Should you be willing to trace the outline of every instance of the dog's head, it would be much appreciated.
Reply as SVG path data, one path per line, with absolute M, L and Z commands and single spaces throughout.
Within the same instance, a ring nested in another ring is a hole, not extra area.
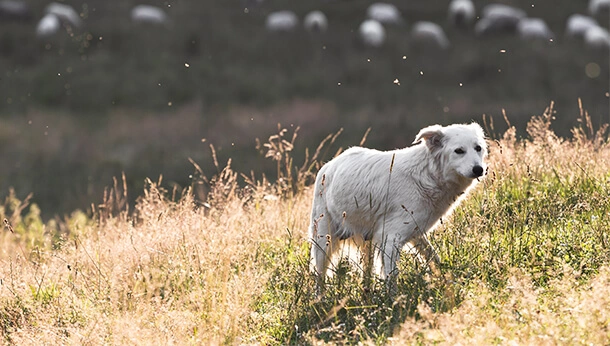
M 487 154 L 487 148 L 483 130 L 477 123 L 466 124 L 457 124 L 444 127 L 437 125 L 430 126 L 421 130 L 417 136 L 414 143 L 418 143 L 424 140 L 427 147 L 441 166 L 442 170 L 447 173 L 455 173 L 464 178 L 475 179 L 481 177 L 486 172 L 486 166 L 484 161 Z

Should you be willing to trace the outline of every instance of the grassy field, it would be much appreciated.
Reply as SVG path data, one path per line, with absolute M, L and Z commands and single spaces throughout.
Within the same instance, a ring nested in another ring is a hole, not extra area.
M 517 139 L 512 128 L 499 135 L 488 122 L 490 172 L 473 193 L 431 237 L 441 257 L 443 278 L 432 277 L 409 253 L 402 257 L 395 295 L 388 294 L 382 282 L 373 278 L 363 279 L 358 270 L 341 261 L 322 298 L 316 295 L 314 278 L 308 273 L 307 228 L 311 190 L 308 183 L 318 166 L 314 161 L 328 159 L 337 149 L 332 137 L 302 165 L 292 162 L 292 132 L 270 137 L 268 144 L 260 146 L 276 164 L 282 180 L 272 185 L 260 176 L 251 177 L 247 188 L 238 188 L 237 173 L 228 166 L 210 180 L 211 187 L 206 201 L 197 200 L 190 191 L 164 191 L 159 183 L 149 180 L 133 211 L 125 203 L 126 192 L 119 178 L 101 205 L 95 205 L 92 215 L 76 212 L 62 220 L 41 221 L 37 206 L 9 195 L 0 211 L 6 220 L 0 244 L 0 328 L 4 344 L 178 344 L 320 344 L 324 343 L 407 344 L 607 344 L 610 340 L 610 152 L 605 127 L 593 130 L 584 111 L 570 139 L 559 138 L 549 127 L 554 113 L 551 105 L 544 114 L 529 121 L 527 138 Z

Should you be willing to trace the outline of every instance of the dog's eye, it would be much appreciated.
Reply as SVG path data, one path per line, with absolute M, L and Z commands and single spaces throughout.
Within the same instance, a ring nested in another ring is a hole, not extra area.
M 458 148 L 457 150 L 456 148 L 454 152 L 457 154 L 464 154 L 465 152 L 462 148 Z
M 477 145 L 475 148 L 475 151 L 480 152 L 482 150 L 481 146 Z

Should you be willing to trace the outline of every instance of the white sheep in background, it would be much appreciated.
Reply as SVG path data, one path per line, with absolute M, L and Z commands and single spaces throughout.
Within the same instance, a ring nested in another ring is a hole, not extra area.
M 520 38 L 529 40 L 532 39 L 539 39 L 548 41 L 554 38 L 554 34 L 549 28 L 543 19 L 539 18 L 522 18 L 517 25 L 517 32 Z
M 79 15 L 71 6 L 63 4 L 53 2 L 48 5 L 45 9 L 45 13 L 54 15 L 60 20 L 65 23 L 75 27 L 79 27 L 82 25 L 82 21 Z
M 165 12 L 160 8 L 155 6 L 147 5 L 138 5 L 131 9 L 131 21 L 138 23 L 163 24 L 167 23 L 168 18 Z
M 505 17 L 517 21 L 525 17 L 526 17 L 526 12 L 518 8 L 512 6 L 501 4 L 489 4 L 484 7 L 482 11 L 483 17 L 494 18 L 500 18 Z
M 518 22 L 522 19 L 526 17 L 525 11 L 511 6 L 500 4 L 491 4 L 484 7 L 482 13 L 482 19 L 477 22 L 475 26 L 475 34 L 481 36 L 490 34 L 513 33 L 516 29 Z
M 595 49 L 606 49 L 610 48 L 610 34 L 607 29 L 602 27 L 596 26 L 588 29 L 584 36 L 584 41 L 587 47 Z
M 4 22 L 8 20 L 28 20 L 31 18 L 32 14 L 29 7 L 24 1 L 18 0 L 0 0 L 0 21 Z
M 270 13 L 268 16 L 267 15 L 265 26 L 267 30 L 274 32 L 286 32 L 294 30 L 298 25 L 299 21 L 298 18 L 294 12 L 287 10 L 283 10 Z
M 414 24 L 411 33 L 411 37 L 413 40 L 415 42 L 422 45 L 429 46 L 442 49 L 448 49 L 450 45 L 449 41 L 442 28 L 438 24 L 431 22 L 421 21 Z
M 374 20 L 382 24 L 401 24 L 403 21 L 400 11 L 396 7 L 395 5 L 387 3 L 373 3 L 368 7 L 367 12 L 367 18 Z
M 371 19 L 366 20 L 360 25 L 359 30 L 360 36 L 365 45 L 375 47 L 380 47 L 385 41 L 386 35 L 385 30 L 382 24 L 378 21 Z
M 590 0 L 589 2 L 588 9 L 590 14 L 594 16 L 596 16 L 601 15 L 605 13 L 608 14 L 610 11 L 610 0 Z
M 598 26 L 596 20 L 588 16 L 583 15 L 579 14 L 573 14 L 568 18 L 566 28 L 566 35 L 570 37 L 583 38 L 585 34 L 590 28 Z
M 457 27 L 466 27 L 470 26 L 473 22 L 475 18 L 475 6 L 471 0 L 452 0 L 449 5 L 448 14 L 449 22 L 453 25 Z
M 328 22 L 327 18 L 323 12 L 319 11 L 312 11 L 307 14 L 304 19 L 304 25 L 305 29 L 311 32 L 323 32 L 327 30 L 328 26 Z
M 37 37 L 42 38 L 48 37 L 53 35 L 59 31 L 61 24 L 59 19 L 56 15 L 52 14 L 46 14 L 38 23 L 36 29 L 36 33 Z

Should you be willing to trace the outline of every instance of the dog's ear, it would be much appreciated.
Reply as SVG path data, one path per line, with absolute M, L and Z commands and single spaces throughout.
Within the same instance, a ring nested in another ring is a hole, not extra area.
M 417 144 L 424 140 L 426 144 L 431 150 L 442 147 L 442 141 L 443 137 L 442 126 L 438 125 L 433 125 L 420 130 L 413 143 L 413 144 Z

